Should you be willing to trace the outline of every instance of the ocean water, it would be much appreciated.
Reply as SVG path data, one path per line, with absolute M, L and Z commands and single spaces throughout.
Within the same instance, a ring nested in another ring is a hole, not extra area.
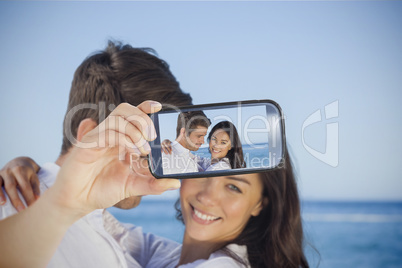
M 328 267 L 359 268 L 376 267 L 380 268 L 387 267 L 402 267 L 402 202 L 336 202 L 302 201 L 302 214 L 307 247 L 305 251 L 311 267 Z M 144 197 L 139 207 L 126 211 L 110 207 L 109 211 L 120 221 L 134 224 L 143 227 L 144 232 L 149 232 L 181 242 L 184 227 L 181 222 L 175 219 L 175 211 L 174 206 L 176 193 L 172 193 L 169 198 L 161 199 L 150 197 Z
M 309 249 L 307 252 L 310 262 L 316 264 L 319 262 L 319 267 L 402 267 L 402 202 L 303 202 L 302 207 L 302 213 L 304 221 L 304 228 L 307 240 L 311 242 L 320 253 L 321 259 L 318 261 Z

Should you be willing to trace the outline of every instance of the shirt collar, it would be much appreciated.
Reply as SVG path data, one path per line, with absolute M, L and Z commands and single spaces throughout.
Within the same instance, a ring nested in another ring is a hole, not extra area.
M 190 150 L 185 148 L 185 147 L 182 146 L 179 142 L 175 141 L 172 142 L 172 147 L 175 153 L 180 155 L 181 154 L 186 154 L 190 153 Z
M 51 162 L 49 162 L 42 165 L 41 166 L 38 172 L 38 176 L 46 187 L 47 188 L 51 187 L 54 183 L 57 177 L 58 171 L 59 173 L 60 168 L 61 167 L 56 164 Z

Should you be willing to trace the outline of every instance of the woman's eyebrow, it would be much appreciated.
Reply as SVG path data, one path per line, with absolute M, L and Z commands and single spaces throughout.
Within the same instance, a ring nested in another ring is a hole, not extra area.
M 249 181 L 246 179 L 242 177 L 229 176 L 225 178 L 227 178 L 227 179 L 239 181 L 245 183 L 249 185 L 251 185 Z
M 224 139 L 220 139 L 220 141 L 224 141 L 228 142 L 228 140 Z M 217 139 L 216 136 L 212 135 L 212 139 L 213 138 Z

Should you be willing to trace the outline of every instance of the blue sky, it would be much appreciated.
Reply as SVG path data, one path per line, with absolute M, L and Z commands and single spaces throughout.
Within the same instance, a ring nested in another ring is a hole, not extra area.
M 272 99 L 280 104 L 286 117 L 287 140 L 296 165 L 301 196 L 308 199 L 353 200 L 402 200 L 402 144 L 400 136 L 402 132 L 402 108 L 400 104 L 402 82 L 402 1 L 348 1 L 246 2 L 238 1 L 208 2 L 126 2 L 21 2 L 1 1 L 0 6 L 1 59 L 0 64 L 1 101 L 0 166 L 18 155 L 29 155 L 41 163 L 56 160 L 61 147 L 62 123 L 73 73 L 82 60 L 95 50 L 103 49 L 110 38 L 141 47 L 152 47 L 169 63 L 182 88 L 191 94 L 195 104 L 254 99 Z M 323 162 L 324 156 L 326 152 L 333 166 Z M 321 120 L 313 121 L 320 114 Z

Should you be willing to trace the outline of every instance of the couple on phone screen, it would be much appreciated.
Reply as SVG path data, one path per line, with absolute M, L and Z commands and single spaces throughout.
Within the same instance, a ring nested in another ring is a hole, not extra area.
M 209 144 L 208 149 L 212 157 L 201 157 L 192 153 L 192 151 L 198 151 L 204 141 L 208 129 L 211 123 L 203 111 L 191 111 L 189 112 L 183 112 L 178 115 L 176 133 L 177 139 L 172 142 L 166 138 L 162 143 L 162 159 L 163 171 L 165 175 L 170 174 L 186 173 L 204 171 L 224 170 L 228 169 L 245 168 L 246 166 L 243 155 L 242 145 L 236 128 L 234 124 L 228 121 L 222 121 L 213 126 L 208 135 L 207 140 Z

